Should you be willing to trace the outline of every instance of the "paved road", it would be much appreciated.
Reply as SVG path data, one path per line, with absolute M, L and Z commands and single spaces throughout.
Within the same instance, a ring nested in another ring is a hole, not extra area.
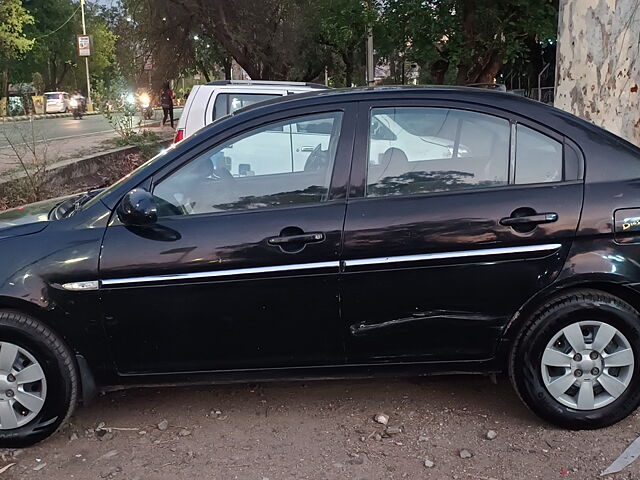
M 82 120 L 75 120 L 72 118 L 61 118 L 38 120 L 33 122 L 34 133 L 37 141 L 48 140 L 57 140 L 72 139 L 94 134 L 113 132 L 113 130 L 106 119 L 101 115 L 85 116 Z M 31 137 L 30 122 L 16 122 L 0 125 L 0 148 L 8 146 L 6 135 L 14 142 L 23 143 L 23 136 Z M 174 115 L 177 119 L 181 115 L 182 108 L 174 109 Z M 155 121 L 161 120 L 161 112 L 156 111 L 155 116 Z

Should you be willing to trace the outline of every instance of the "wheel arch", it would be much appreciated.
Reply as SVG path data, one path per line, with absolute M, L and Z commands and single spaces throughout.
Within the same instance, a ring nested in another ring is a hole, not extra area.
M 94 374 L 84 355 L 78 351 L 76 347 L 63 332 L 49 311 L 39 306 L 23 299 L 0 295 L 0 311 L 12 311 L 33 317 L 55 333 L 65 343 L 67 347 L 72 353 L 75 360 L 75 365 L 78 370 L 78 376 L 80 380 L 80 397 L 83 404 L 89 403 L 97 395 L 97 388 Z
M 57 329 L 53 320 L 47 310 L 38 305 L 23 299 L 19 298 L 2 295 L 0 295 L 0 310 L 12 310 L 35 317 L 50 328 L 56 333 L 62 337 L 64 337 L 63 332 L 61 332 Z
M 515 338 L 525 325 L 535 311 L 554 298 L 574 290 L 583 289 L 588 289 L 600 291 L 616 296 L 640 312 L 640 293 L 632 288 L 627 282 L 623 282 L 617 277 L 587 276 L 583 278 L 574 279 L 570 282 L 552 285 L 538 293 L 525 302 L 511 318 L 505 327 L 498 346 L 496 357 L 501 367 L 506 367 L 508 355 Z

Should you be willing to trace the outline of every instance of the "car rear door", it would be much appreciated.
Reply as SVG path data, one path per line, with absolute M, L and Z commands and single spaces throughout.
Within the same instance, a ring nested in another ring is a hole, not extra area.
M 487 107 L 442 101 L 400 101 L 361 102 L 350 193 L 345 224 L 343 256 L 344 272 L 341 282 L 342 314 L 346 325 L 348 362 L 369 362 L 484 359 L 492 356 L 497 339 L 507 321 L 525 301 L 552 281 L 561 268 L 575 234 L 581 210 L 583 190 L 579 153 L 560 135 L 526 119 Z M 406 130 L 408 134 L 371 129 L 386 119 Z M 383 153 L 378 152 L 381 141 L 388 145 Z
M 283 118 L 273 115 L 237 134 L 222 134 L 207 147 L 186 157 L 153 178 L 153 193 L 159 205 L 159 222 L 148 228 L 127 227 L 114 220 L 105 233 L 100 266 L 106 329 L 118 371 L 124 374 L 187 372 L 344 364 L 344 335 L 339 318 L 338 288 L 339 254 L 345 210 L 345 190 L 352 150 L 355 106 L 337 105 L 324 108 L 309 108 Z M 328 145 L 312 163 L 312 168 L 294 166 L 289 138 L 281 137 L 284 148 L 256 149 L 253 158 L 235 159 L 236 152 L 251 152 L 251 145 L 261 146 L 274 130 L 281 130 L 299 122 L 327 120 L 335 127 Z

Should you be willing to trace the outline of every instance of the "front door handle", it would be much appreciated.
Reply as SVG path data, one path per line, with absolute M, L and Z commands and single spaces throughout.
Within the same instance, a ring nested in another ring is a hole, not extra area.
M 551 223 L 558 220 L 558 214 L 554 212 L 549 212 L 547 213 L 543 213 L 531 215 L 521 216 L 517 216 L 507 217 L 500 219 L 499 223 L 504 226 L 516 226 Z
M 295 235 L 272 237 L 267 240 L 270 245 L 280 246 L 290 244 L 302 244 L 313 243 L 322 241 L 325 237 L 324 233 L 318 232 L 313 233 L 307 233 L 303 234 Z

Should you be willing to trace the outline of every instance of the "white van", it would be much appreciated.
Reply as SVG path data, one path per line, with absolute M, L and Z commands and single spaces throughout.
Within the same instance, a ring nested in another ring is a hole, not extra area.
M 258 81 L 248 80 L 222 80 L 194 86 L 189 95 L 179 120 L 175 139 L 176 143 L 191 135 L 213 121 L 246 106 L 287 95 L 329 88 L 323 85 L 303 82 Z

